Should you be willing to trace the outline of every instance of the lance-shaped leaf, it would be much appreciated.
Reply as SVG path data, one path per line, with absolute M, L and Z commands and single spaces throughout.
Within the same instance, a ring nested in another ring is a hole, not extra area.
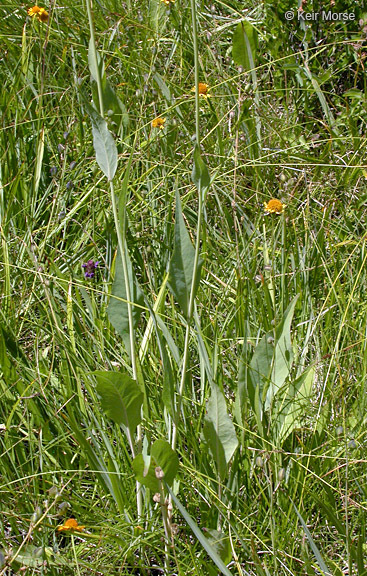
M 293 354 L 291 338 L 291 324 L 293 317 L 296 303 L 298 299 L 299 295 L 297 295 L 288 306 L 280 323 L 277 327 L 275 333 L 275 341 L 272 370 L 270 384 L 266 394 L 265 410 L 268 410 L 274 397 L 282 387 L 287 377 L 289 376 L 293 361 Z
M 258 46 L 258 39 L 257 32 L 253 25 L 247 21 L 242 21 L 237 26 L 234 33 L 233 38 L 232 55 L 234 60 L 238 65 L 243 67 L 245 71 L 253 70 Z
M 97 391 L 101 399 L 101 405 L 104 413 L 116 423 L 125 426 L 133 434 L 142 420 L 142 414 L 143 394 L 137 382 L 127 374 L 119 372 L 105 371 L 96 371 L 91 373 L 97 378 Z
M 193 158 L 193 162 L 192 179 L 195 185 L 199 191 L 203 192 L 209 187 L 210 183 L 210 175 L 208 169 L 201 156 L 199 147 L 196 144 L 194 151 Z
M 278 397 L 278 402 L 276 402 L 276 410 L 274 411 L 273 420 L 275 425 L 274 430 L 274 439 L 277 446 L 281 447 L 284 442 L 294 429 L 302 425 L 301 421 L 303 416 L 309 411 L 312 386 L 314 381 L 315 371 L 313 366 L 295 380 L 290 383 L 287 392 L 281 400 Z
M 194 271 L 195 254 L 195 250 L 192 244 L 184 222 L 179 194 L 176 194 L 176 210 L 175 233 L 175 240 L 174 249 L 169 268 L 169 287 L 175 298 L 181 307 L 185 317 L 188 318 L 190 296 Z M 196 272 L 195 281 L 193 288 L 193 299 L 195 296 L 199 285 L 202 262 L 199 258 L 198 269 Z
M 227 412 L 225 399 L 223 394 L 217 386 L 213 385 L 211 389 L 211 395 L 207 405 L 207 414 L 205 417 L 203 433 L 210 450 L 216 462 L 219 475 L 223 480 L 227 470 L 228 464 L 232 457 L 238 445 L 238 441 L 233 423 Z
M 109 180 L 112 180 L 116 172 L 118 159 L 117 148 L 114 139 L 107 126 L 106 122 L 92 106 L 86 104 L 86 108 L 91 119 L 92 126 L 93 142 L 97 163 L 102 171 Z
M 114 123 L 120 136 L 123 134 L 123 129 L 128 129 L 129 119 L 126 108 L 117 95 L 107 79 L 103 60 L 90 38 L 88 53 L 88 62 L 92 80 L 92 92 L 95 109 L 101 113 L 100 106 L 101 106 L 100 97 L 102 98 L 102 103 L 104 111 L 110 122 Z M 100 79 L 101 95 L 98 91 L 98 79 Z
M 110 301 L 107 310 L 108 318 L 115 329 L 122 337 L 129 354 L 130 352 L 129 329 L 128 307 L 126 297 L 126 288 L 124 272 L 119 250 L 116 255 L 115 266 L 115 274 Z M 137 304 L 137 306 L 133 306 L 133 319 L 134 327 L 136 327 L 142 311 L 141 307 L 144 303 L 144 299 L 133 271 L 131 262 L 127 254 L 127 265 L 129 278 L 130 292 L 132 299 L 132 304 Z
M 168 487 L 168 490 L 173 501 L 180 513 L 183 517 L 188 525 L 191 529 L 198 540 L 215 564 L 224 576 L 232 576 L 231 573 L 222 560 L 215 549 L 210 543 L 208 538 L 205 537 L 205 536 L 196 523 L 172 491 Z
M 160 491 L 160 481 L 157 479 L 155 469 L 158 467 L 162 469 L 164 474 L 163 481 L 171 486 L 177 473 L 179 465 L 179 461 L 176 452 L 173 450 L 168 442 L 160 439 L 154 442 L 151 451 L 151 455 L 144 459 L 144 457 L 141 453 L 136 456 L 133 462 L 133 468 L 137 481 L 148 488 L 155 493 Z

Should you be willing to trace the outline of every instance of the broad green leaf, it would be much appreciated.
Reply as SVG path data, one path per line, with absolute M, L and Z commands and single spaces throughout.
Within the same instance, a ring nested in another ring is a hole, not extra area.
M 218 555 L 225 564 L 227 564 L 231 561 L 232 557 L 232 552 L 229 537 L 222 532 L 217 530 L 211 529 L 207 529 L 205 534 L 209 542 Z
M 257 346 L 250 362 L 249 368 L 243 367 L 242 377 L 246 377 L 247 391 L 251 405 L 256 415 L 259 425 L 263 418 L 263 399 L 264 393 L 270 381 L 273 357 L 274 353 L 274 345 L 272 344 L 273 332 L 264 335 Z
M 195 185 L 200 192 L 204 192 L 208 188 L 210 184 L 210 175 L 208 169 L 206 165 L 202 159 L 199 147 L 196 144 L 194 151 L 193 158 L 193 162 L 192 179 Z
M 110 301 L 107 309 L 107 313 L 109 320 L 115 329 L 122 337 L 129 354 L 130 352 L 129 329 L 128 307 L 126 297 L 126 287 L 123 267 L 119 250 L 116 255 L 115 264 L 115 274 Z M 133 306 L 133 322 L 135 328 L 139 320 L 144 302 L 144 298 L 134 274 L 129 257 L 127 255 L 127 264 L 129 277 L 130 293 L 134 304 L 139 306 Z
M 247 71 L 251 70 L 255 67 L 254 63 L 256 59 L 256 54 L 258 47 L 258 39 L 257 32 L 253 25 L 246 21 L 241 21 L 236 28 L 233 37 L 232 56 L 237 65 L 242 66 Z
M 160 482 L 156 477 L 155 468 L 160 467 L 164 473 L 164 482 L 171 486 L 177 473 L 179 465 L 179 461 L 176 452 L 173 450 L 168 442 L 164 440 L 157 440 L 152 446 L 150 455 L 145 461 L 143 454 L 138 454 L 133 461 L 133 468 L 137 481 L 155 493 L 160 491 Z
M 104 413 L 116 423 L 124 426 L 129 429 L 131 434 L 135 433 L 136 428 L 142 420 L 143 393 L 140 388 L 137 382 L 127 374 L 121 372 L 105 371 L 96 371 L 91 373 L 96 376 L 97 382 L 97 391 L 101 399 L 101 405 Z
M 102 90 L 102 100 L 104 113 L 116 126 L 120 136 L 122 135 L 122 128 L 127 129 L 129 122 L 128 114 L 126 108 L 108 81 L 105 73 L 104 62 L 91 40 L 90 39 L 88 53 L 88 62 L 92 80 L 93 80 L 92 87 L 93 100 L 96 111 L 97 109 L 101 114 L 100 105 L 100 95 L 97 88 L 98 78 L 100 79 L 100 83 Z
M 97 84 L 98 78 L 103 79 L 105 75 L 104 63 L 103 59 L 100 55 L 95 46 L 92 38 L 90 38 L 88 49 L 88 64 L 90 73 L 92 78 Z
M 293 354 L 290 329 L 296 303 L 299 296 L 298 294 L 292 301 L 285 312 L 281 322 L 277 327 L 275 332 L 274 355 L 272 366 L 272 371 L 270 380 L 270 384 L 268 389 L 264 409 L 268 410 L 272 402 L 274 397 L 283 385 L 290 372 L 293 361 Z
M 225 576 L 232 576 L 231 572 L 228 569 L 218 554 L 214 547 L 213 547 L 200 529 L 173 492 L 168 487 L 168 490 L 174 503 L 181 514 L 194 534 L 217 567 L 221 572 Z
M 165 99 L 169 102 L 171 102 L 171 94 L 169 89 L 167 85 L 161 76 L 157 73 L 155 73 L 153 77 Z M 159 4 L 161 4 L 161 1 L 159 0 Z
M 227 471 L 228 464 L 232 457 L 238 445 L 238 441 L 233 423 L 227 412 L 225 398 L 218 386 L 213 385 L 211 389 L 211 395 L 207 405 L 207 413 L 205 417 L 203 433 L 210 450 L 216 462 L 218 472 L 220 477 L 224 478 Z
M 129 118 L 127 110 L 125 106 L 115 92 L 108 80 L 104 79 L 102 82 L 102 89 L 104 109 L 106 116 L 109 120 L 109 122 L 113 122 L 116 126 L 116 129 L 121 137 L 123 133 L 123 129 L 127 130 L 129 123 Z
M 275 396 L 282 388 L 287 377 L 289 376 L 293 360 L 293 353 L 291 339 L 290 327 L 298 294 L 289 305 L 280 323 L 275 330 L 269 332 L 262 337 L 254 352 L 249 365 L 247 363 L 247 350 L 245 360 L 241 358 L 239 373 L 239 389 L 242 395 L 241 402 L 244 398 L 244 391 L 246 391 L 252 408 L 256 416 L 260 433 L 262 434 L 262 425 L 264 410 L 268 410 Z
M 307 408 L 310 404 L 310 400 L 315 372 L 313 366 L 289 385 L 286 395 L 282 400 L 280 406 L 277 406 L 274 417 L 275 428 L 276 432 L 275 437 L 275 441 L 278 446 L 281 446 L 288 436 L 292 433 L 294 429 L 301 425 L 301 419 Z
M 93 142 L 97 163 L 102 171 L 109 180 L 112 180 L 116 172 L 118 159 L 117 148 L 114 139 L 107 126 L 106 122 L 94 108 L 90 105 L 86 105 L 86 108 L 91 119 L 92 126 Z
M 176 193 L 176 211 L 175 234 L 175 240 L 174 249 L 169 268 L 169 287 L 175 298 L 181 307 L 185 317 L 188 318 L 190 295 L 194 270 L 195 249 L 192 244 L 183 219 L 180 198 Z M 193 297 L 195 296 L 199 285 L 202 262 L 203 261 L 199 260 L 195 284 L 193 288 Z
M 158 34 L 162 35 L 165 27 L 165 19 L 166 21 L 165 14 L 166 8 L 163 3 L 159 0 L 149 0 L 148 13 L 149 22 L 150 28 L 156 36 Z

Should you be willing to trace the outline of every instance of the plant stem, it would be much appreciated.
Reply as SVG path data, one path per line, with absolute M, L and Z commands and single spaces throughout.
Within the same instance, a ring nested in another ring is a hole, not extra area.
M 137 381 L 137 364 L 135 340 L 133 320 L 132 296 L 130 288 L 126 240 L 126 198 L 122 205 L 122 212 L 120 215 L 118 212 L 113 181 L 109 180 L 111 200 L 114 221 L 125 281 L 125 287 L 128 313 L 129 327 L 130 353 L 133 379 Z M 89 57 L 93 60 L 93 64 L 96 71 L 96 77 L 98 92 L 100 115 L 104 118 L 104 113 L 102 84 L 98 64 L 93 23 L 90 0 L 86 1 L 90 32 L 90 44 Z M 137 500 L 137 510 L 138 520 L 142 515 L 142 495 L 140 482 L 136 482 Z M 141 444 L 142 438 L 142 430 L 140 424 L 137 428 L 137 440 L 138 448 Z M 129 442 L 133 458 L 136 452 L 134 448 L 133 440 L 130 436 Z
M 184 389 L 189 353 L 189 347 L 190 327 L 194 309 L 195 291 L 195 287 L 197 279 L 199 258 L 200 256 L 200 247 L 203 207 L 203 197 L 200 183 L 199 182 L 198 197 L 198 208 L 197 231 L 195 247 L 195 252 L 192 281 L 191 283 L 189 304 L 185 338 L 183 358 L 177 405 L 176 421 L 173 421 L 172 436 L 172 449 L 175 450 L 177 439 L 177 421 L 182 401 L 182 397 Z M 199 121 L 200 117 L 199 98 L 199 65 L 198 52 L 197 29 L 196 7 L 195 0 L 190 0 L 191 7 L 193 40 L 195 75 L 195 115 L 196 137 L 196 144 L 200 151 L 200 126 Z
M 100 111 L 100 115 L 104 118 L 103 94 L 102 89 L 102 84 L 99 72 L 98 62 L 96 48 L 95 36 L 94 32 L 94 28 L 92 16 L 90 0 L 86 0 L 86 4 L 88 16 L 89 25 L 90 33 L 90 45 L 92 48 L 89 53 L 90 57 L 93 59 L 93 63 L 94 67 L 97 72 L 96 77 L 99 103 Z

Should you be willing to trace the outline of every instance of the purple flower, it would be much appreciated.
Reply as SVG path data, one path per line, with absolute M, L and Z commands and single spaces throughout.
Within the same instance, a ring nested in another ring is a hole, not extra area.
M 98 266 L 99 262 L 97 260 L 96 262 L 93 260 L 88 260 L 88 262 L 83 264 L 82 263 L 82 267 L 85 269 L 85 277 L 88 278 L 93 278 L 94 276 L 95 270 Z
M 50 174 L 52 177 L 56 176 L 58 170 L 56 166 L 52 166 L 50 169 Z

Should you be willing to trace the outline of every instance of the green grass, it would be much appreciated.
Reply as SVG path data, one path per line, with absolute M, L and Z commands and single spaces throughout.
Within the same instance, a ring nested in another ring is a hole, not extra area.
M 366 575 L 367 476 L 366 471 L 366 284 L 366 145 L 365 6 L 350 4 L 355 22 L 288 23 L 283 16 L 292 3 L 176 2 L 167 6 L 157 0 L 120 3 L 110 0 L 92 6 L 98 65 L 94 64 L 86 4 L 69 0 L 45 7 L 51 15 L 48 24 L 27 17 L 27 7 L 10 2 L 0 8 L 1 59 L 0 202 L 0 458 L 0 574 L 208 575 Z M 101 135 L 111 140 L 107 163 L 118 153 L 117 171 L 110 183 L 101 169 L 101 150 L 92 131 L 91 115 L 102 112 Z M 265 214 L 263 204 L 276 197 L 286 205 L 283 214 Z M 81 532 L 56 531 L 70 517 L 86 528 Z M 208 83 L 210 98 L 196 98 L 192 89 L 197 81 Z M 99 261 L 93 278 L 85 278 L 82 263 Z M 162 130 L 150 126 L 157 115 L 167 119 Z M 336 0 L 333 12 L 345 12 L 345 5 Z M 315 1 L 304 6 L 307 11 L 321 10 Z M 239 24 L 244 19 L 253 26 L 245 26 L 248 43 Z M 194 42 L 193 11 L 197 27 L 197 50 Z M 155 477 L 157 466 L 165 471 L 163 479 Z

